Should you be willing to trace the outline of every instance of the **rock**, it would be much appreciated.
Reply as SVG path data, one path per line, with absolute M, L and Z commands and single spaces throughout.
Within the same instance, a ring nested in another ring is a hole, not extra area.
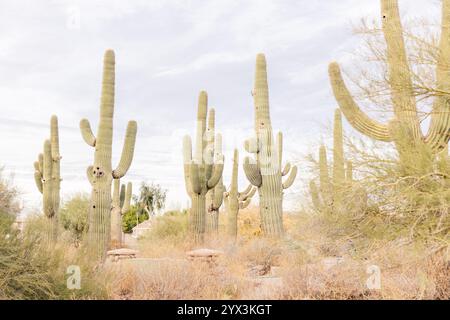
M 223 252 L 222 251 L 210 249 L 202 248 L 203 249 L 198 249 L 187 252 L 186 254 L 189 260 L 193 261 L 197 261 L 214 262 L 219 256 L 223 254 Z
M 114 262 L 124 259 L 132 259 L 137 257 L 138 251 L 136 250 L 125 248 L 119 248 L 121 249 L 116 249 L 108 251 L 107 254 L 107 259 Z

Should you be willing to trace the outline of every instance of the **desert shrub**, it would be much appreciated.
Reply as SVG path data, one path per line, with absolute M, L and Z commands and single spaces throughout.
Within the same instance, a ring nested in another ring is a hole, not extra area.
M 145 212 L 139 213 L 139 209 L 137 206 L 133 205 L 134 206 L 131 206 L 129 211 L 124 214 L 122 218 L 122 222 L 123 232 L 126 233 L 131 233 L 133 228 L 139 223 L 141 223 L 149 219 L 149 216 L 147 212 Z
M 183 211 L 170 211 L 161 216 L 156 217 L 149 232 L 146 235 L 146 237 L 162 239 L 171 238 L 181 239 L 186 235 L 187 231 L 187 223 L 188 225 L 187 216 L 187 211 L 185 210 Z
M 63 205 L 59 213 L 59 221 L 63 228 L 69 232 L 74 243 L 77 245 L 79 244 L 87 228 L 87 221 L 89 209 L 89 201 L 90 203 L 89 195 L 85 193 L 78 193 L 69 198 Z

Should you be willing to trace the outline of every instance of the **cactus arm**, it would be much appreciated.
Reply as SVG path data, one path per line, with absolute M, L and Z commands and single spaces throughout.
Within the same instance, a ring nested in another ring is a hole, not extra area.
M 291 168 L 291 164 L 289 162 L 287 163 L 286 164 L 283 170 L 282 171 L 282 176 L 284 176 L 288 174 Z
M 42 176 L 40 172 L 36 170 L 34 173 L 34 177 L 36 185 L 40 193 L 41 193 L 42 195 L 43 191 Z
M 392 100 L 396 117 L 405 119 L 414 129 L 414 134 L 419 138 L 420 130 L 417 116 L 416 103 L 413 94 L 411 75 L 410 68 L 408 63 L 403 35 L 403 30 L 400 19 L 398 1 L 396 0 L 381 0 L 382 28 L 387 47 L 387 57 L 388 73 L 391 90 Z
M 251 202 L 252 199 L 250 198 L 245 199 L 247 200 L 241 201 L 239 203 L 239 207 L 240 209 L 244 209 L 248 207 L 248 206 Z
M 293 183 L 295 180 L 297 173 L 297 166 L 293 166 L 290 171 L 290 173 L 288 177 L 282 184 L 283 188 L 286 189 L 290 187 Z
M 280 169 L 281 171 L 282 163 L 282 159 L 283 141 L 283 136 L 281 132 L 278 132 L 276 139 L 276 145 L 278 149 L 277 158 L 278 156 L 278 166 Z
M 449 63 L 450 59 L 450 27 L 449 23 L 450 19 L 450 1 L 442 1 L 442 5 L 441 34 L 439 48 L 439 54 L 436 72 L 436 78 L 438 94 L 435 98 L 432 111 L 429 129 L 425 137 L 425 142 L 428 143 L 432 150 L 438 151 L 446 147 L 450 138 L 450 98 L 449 94 L 450 90 L 450 67 Z
M 239 195 L 246 195 L 252 191 L 253 187 L 253 185 L 251 184 L 249 184 L 244 191 L 240 192 L 239 191 Z
M 204 136 L 206 129 L 207 109 L 208 97 L 206 91 L 201 91 L 198 98 L 197 126 L 196 137 L 195 161 L 199 164 L 203 162 L 203 155 L 204 149 L 206 145 L 204 142 Z
M 252 198 L 256 192 L 257 188 L 255 188 L 251 185 L 249 186 L 251 186 L 250 190 L 246 193 L 243 193 L 239 194 L 239 199 L 240 201 L 244 201 L 248 199 L 248 198 Z
M 128 170 L 131 164 L 133 158 L 136 138 L 137 126 L 136 121 L 129 121 L 127 127 L 125 139 L 121 156 L 118 167 L 112 172 L 114 179 L 118 179 L 124 176 Z
M 43 162 L 44 157 L 43 153 L 40 153 L 38 156 L 39 171 L 40 171 L 42 175 L 43 173 L 44 167 Z
M 84 141 L 90 146 L 95 147 L 96 143 L 96 138 L 92 131 L 91 126 L 88 119 L 82 119 L 79 125 L 82 136 Z
M 314 181 L 310 181 L 309 188 L 310 186 L 310 192 L 312 200 L 313 205 L 316 210 L 318 210 L 322 207 L 319 196 L 319 192 L 317 187 Z
M 41 175 L 41 169 L 39 163 L 39 161 L 36 161 L 33 163 L 35 171 L 38 171 Z
M 336 186 L 342 185 L 345 179 L 344 157 L 343 140 L 343 135 L 342 120 L 341 111 L 336 108 L 334 116 L 333 141 L 333 169 L 332 173 L 333 185 Z
M 213 207 L 217 209 L 219 209 L 223 202 L 224 196 L 224 191 L 223 193 L 224 188 L 223 183 L 220 179 L 219 181 L 215 188 L 213 201 Z
M 202 189 L 202 187 L 200 181 L 199 170 L 200 170 L 198 165 L 194 163 L 191 163 L 190 166 L 190 175 L 189 173 L 190 178 L 190 182 L 191 188 L 193 193 L 198 194 L 200 194 Z
M 354 100 L 346 86 L 341 74 L 339 65 L 334 62 L 329 65 L 329 76 L 333 92 L 341 110 L 350 124 L 357 130 L 363 134 L 373 139 L 388 142 L 392 142 L 392 137 L 390 136 L 388 126 L 369 118 L 359 107 Z
M 244 141 L 244 149 L 249 153 L 256 153 L 259 151 L 258 142 L 256 138 L 252 137 Z
M 123 214 L 127 213 L 130 209 L 131 204 L 132 192 L 132 183 L 130 182 L 128 182 L 126 189 L 125 197 L 121 213 Z
M 256 164 L 254 160 L 252 162 L 249 157 L 245 157 L 243 165 L 245 175 L 251 184 L 257 187 L 260 187 L 262 183 L 262 177 L 259 169 L 257 163 Z
M 86 172 L 88 180 L 92 186 L 94 182 L 93 166 L 91 165 L 92 166 L 88 166 Z
M 216 163 L 215 163 L 213 167 L 213 170 L 211 178 L 207 181 L 207 187 L 210 189 L 215 187 L 219 181 L 222 176 L 224 167 L 223 161 L 220 162 Z

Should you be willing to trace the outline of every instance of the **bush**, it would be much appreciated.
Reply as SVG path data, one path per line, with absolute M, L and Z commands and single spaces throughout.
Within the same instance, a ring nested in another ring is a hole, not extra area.
M 147 212 L 143 212 L 139 215 L 139 208 L 136 206 L 131 206 L 129 211 L 123 215 L 122 220 L 123 233 L 131 233 L 133 228 L 138 224 L 136 222 L 141 223 L 149 219 L 149 216 Z
M 89 195 L 85 193 L 79 193 L 74 195 L 67 201 L 64 204 L 60 210 L 59 215 L 59 220 L 62 226 L 65 230 L 69 231 L 74 242 L 77 246 L 80 242 L 87 228 L 87 223 L 89 208 L 89 201 L 90 203 Z
M 149 233 L 148 232 L 147 236 L 161 239 L 172 238 L 182 238 L 186 235 L 188 222 L 187 219 L 187 211 L 185 210 L 183 211 L 171 211 L 167 212 L 163 215 L 156 218 Z

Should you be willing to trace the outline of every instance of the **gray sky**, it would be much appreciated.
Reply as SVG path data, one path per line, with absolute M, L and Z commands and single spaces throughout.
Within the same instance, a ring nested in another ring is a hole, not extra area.
M 371 0 L 308 1 L 304 0 L 278 1 L 261 0 L 185 1 L 130 0 L 126 1 L 50 1 L 0 0 L 0 163 L 8 173 L 14 174 L 14 182 L 21 190 L 26 208 L 39 207 L 41 198 L 33 182 L 33 163 L 49 133 L 49 120 L 52 113 L 59 116 L 62 163 L 62 196 L 90 188 L 85 176 L 85 169 L 93 161 L 93 150 L 82 141 L 78 126 L 79 120 L 86 116 L 96 129 L 98 121 L 102 58 L 105 49 L 112 48 L 116 53 L 116 93 L 113 167 L 118 163 L 127 121 L 133 119 L 138 121 L 138 135 L 134 161 L 124 181 L 133 181 L 136 191 L 141 180 L 158 183 L 169 190 L 168 207 L 185 207 L 188 199 L 184 190 L 181 153 L 182 135 L 194 132 L 197 94 L 202 89 L 208 90 L 210 106 L 216 107 L 216 127 L 223 134 L 226 160 L 225 183 L 229 184 L 232 150 L 237 145 L 243 160 L 242 141 L 253 133 L 253 112 L 251 92 L 255 57 L 258 52 L 265 52 L 268 65 L 271 112 L 273 128 L 284 132 L 285 146 L 284 159 L 296 158 L 316 148 L 325 124 L 331 120 L 335 104 L 327 78 L 327 64 L 335 59 L 345 68 L 351 66 L 351 52 L 358 47 L 358 38 L 352 35 L 351 24 L 363 17 L 379 18 L 379 1 Z M 435 17 L 439 12 L 439 1 L 421 0 L 400 0 L 402 15 L 410 17 Z M 308 174 L 300 161 L 297 181 L 287 195 L 287 209 L 296 207 L 303 178 Z M 240 186 L 245 187 L 245 176 L 240 171 Z

